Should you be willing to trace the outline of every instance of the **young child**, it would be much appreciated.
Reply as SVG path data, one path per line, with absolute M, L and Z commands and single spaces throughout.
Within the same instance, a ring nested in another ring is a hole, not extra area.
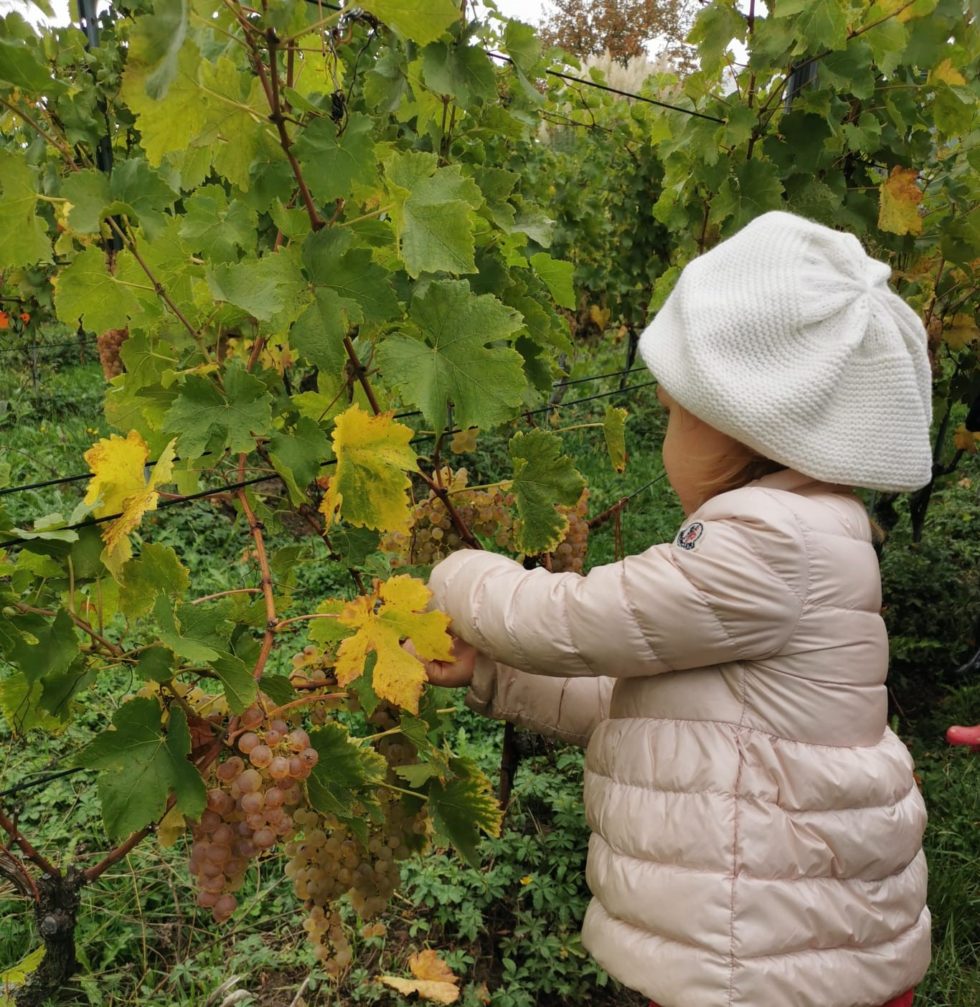
M 925 813 L 906 748 L 887 726 L 885 684 L 889 648 L 882 619 L 879 572 L 866 511 L 850 487 L 911 491 L 930 480 L 931 384 L 924 329 L 914 312 L 886 286 L 890 268 L 866 255 L 856 238 L 784 212 L 771 212 L 689 264 L 639 345 L 670 417 L 662 451 L 665 469 L 688 517 L 674 541 L 580 575 L 531 570 L 492 552 L 460 551 L 432 571 L 433 604 L 451 615 L 460 660 L 429 666 L 432 681 L 470 687 L 466 702 L 478 711 L 587 746 L 583 795 L 591 836 L 586 878 L 593 895 L 583 926 L 583 944 L 609 973 L 663 1007 L 871 1007 L 908 1003 L 930 960 L 923 835 Z

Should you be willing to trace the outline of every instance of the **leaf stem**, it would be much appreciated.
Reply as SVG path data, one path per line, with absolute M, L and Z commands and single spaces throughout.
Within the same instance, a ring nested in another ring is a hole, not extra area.
M 69 609 L 64 610 L 76 627 L 80 629 L 101 645 L 105 651 L 115 658 L 121 658 L 125 653 L 122 648 L 107 639 L 92 627 L 90 623 Z M 39 608 L 18 602 L 13 607 L 26 614 L 33 614 L 48 617 L 53 617 L 57 615 L 57 611 L 49 609 Z
M 73 155 L 69 147 L 59 138 L 52 136 L 35 120 L 27 113 L 5 98 L 0 97 L 0 104 L 22 119 L 52 146 L 60 152 L 72 168 L 77 168 Z
M 350 335 L 345 335 L 344 340 L 344 347 L 353 369 L 355 376 L 361 385 L 374 414 L 379 415 L 382 411 L 379 405 L 373 389 L 367 377 L 366 369 L 359 358 Z
M 335 619 L 339 617 L 338 614 L 330 613 L 314 613 L 305 615 L 291 617 L 286 619 L 279 620 L 276 625 L 275 630 L 277 632 L 292 624 L 319 619 Z
M 453 504 L 450 498 L 450 492 L 437 480 L 420 470 L 420 474 L 431 490 L 443 503 L 461 538 L 470 547 L 474 549 L 483 549 L 482 545 L 469 528 Z
M 123 230 L 114 218 L 110 217 L 106 219 L 110 227 L 124 243 L 150 281 L 153 289 L 186 329 L 194 340 L 199 343 L 199 334 L 182 312 L 153 273 L 140 253 L 129 227 Z
M 189 604 L 196 605 L 209 601 L 228 596 L 243 594 L 262 594 L 261 588 L 252 588 L 243 588 L 221 591 L 206 595 L 192 600 Z

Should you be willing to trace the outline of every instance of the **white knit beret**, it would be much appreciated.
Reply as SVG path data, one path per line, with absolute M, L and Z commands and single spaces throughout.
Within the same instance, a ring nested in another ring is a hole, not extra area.
M 641 357 L 667 392 L 691 413 L 771 459 L 822 481 L 893 491 L 912 491 L 931 480 L 931 375 L 924 327 L 915 312 L 888 287 L 889 265 L 867 256 L 857 238 L 786 212 L 765 213 L 685 267 L 669 298 L 639 339 Z

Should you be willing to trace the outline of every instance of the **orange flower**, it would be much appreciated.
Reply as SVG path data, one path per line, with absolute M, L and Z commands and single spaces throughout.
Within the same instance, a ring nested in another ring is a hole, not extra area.
M 26 324 L 30 322 L 31 315 L 27 312 L 21 312 L 19 317 L 22 322 Z
M 4 311 L 0 310 L 0 330 L 4 330 L 9 329 L 10 323 L 9 315 Z

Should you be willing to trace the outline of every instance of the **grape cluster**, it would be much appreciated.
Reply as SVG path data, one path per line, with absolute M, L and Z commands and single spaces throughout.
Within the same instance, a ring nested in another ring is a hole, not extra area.
M 365 838 L 356 836 L 348 824 L 333 815 L 319 813 L 307 808 L 298 810 L 294 817 L 297 828 L 303 832 L 286 844 L 289 859 L 284 873 L 292 880 L 296 895 L 307 904 L 308 916 L 304 924 L 317 958 L 330 975 L 337 975 L 351 962 L 351 950 L 336 908 L 337 899 L 346 894 L 355 913 L 363 920 L 371 919 L 383 911 L 400 880 L 399 862 L 420 846 L 418 836 L 424 838 L 426 830 L 424 812 L 410 810 L 399 800 L 383 795 L 381 799 L 383 814 L 382 825 L 371 827 Z
M 107 329 L 97 336 L 97 345 L 100 361 L 106 380 L 109 380 L 123 373 L 125 369 L 120 356 L 120 350 L 122 345 L 128 337 L 130 331 L 126 328 Z
M 290 673 L 290 680 L 294 687 L 305 689 L 333 684 L 335 678 L 327 671 L 333 667 L 334 658 L 313 644 L 308 644 L 298 653 L 292 656 L 292 667 Z
M 319 695 L 321 691 L 336 685 L 336 679 L 333 669 L 335 662 L 335 655 L 310 643 L 292 657 L 292 666 L 289 676 L 293 687 L 306 693 L 315 692 Z M 322 695 L 319 701 L 312 705 L 307 715 L 314 724 L 321 725 L 327 721 L 333 710 L 345 704 L 342 694 L 335 699 L 326 700 Z M 350 708 L 349 699 L 346 704 Z
M 192 830 L 190 869 L 198 884 L 198 904 L 209 909 L 219 923 L 229 918 L 237 904 L 234 894 L 238 889 L 250 860 L 273 847 L 278 841 L 294 832 L 294 812 L 303 799 L 301 784 L 310 774 L 319 757 L 305 730 L 291 728 L 281 717 L 266 721 L 266 714 L 258 707 L 250 707 L 242 714 L 241 723 L 245 730 L 238 738 L 238 749 L 245 758 L 235 754 L 219 764 L 216 770 L 216 785 L 208 791 L 206 809 Z
M 588 545 L 589 527 L 587 516 L 588 504 L 588 489 L 585 489 L 574 507 L 562 507 L 558 509 L 568 518 L 569 525 L 563 540 L 552 553 L 551 568 L 553 572 L 569 572 L 582 573 Z
M 391 562 L 393 568 L 405 565 L 430 565 L 460 548 L 464 542 L 445 504 L 433 490 L 414 507 L 411 529 L 407 532 L 389 533 L 381 542 L 381 550 L 393 554 Z M 498 489 L 467 489 L 467 469 L 459 469 L 454 473 L 447 468 L 440 472 L 441 483 L 448 489 L 453 506 L 466 527 L 477 536 L 492 541 L 500 547 L 511 547 L 514 521 L 512 512 L 513 496 Z

